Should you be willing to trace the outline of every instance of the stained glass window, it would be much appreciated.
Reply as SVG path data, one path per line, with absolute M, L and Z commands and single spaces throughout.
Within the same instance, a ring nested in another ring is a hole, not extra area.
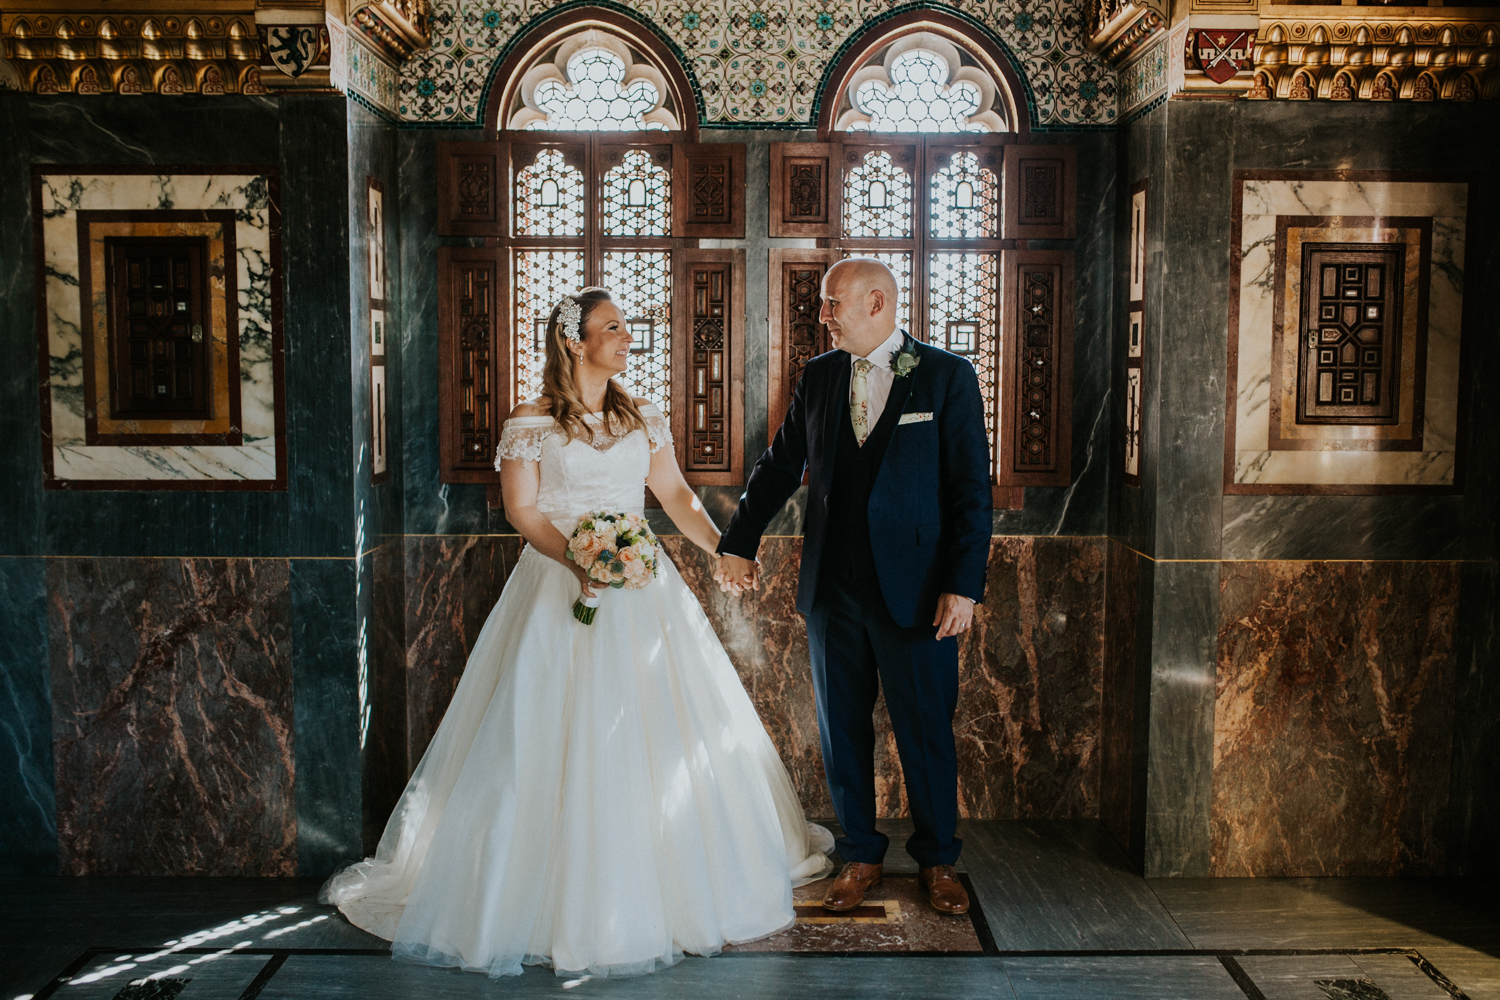
M 547 149 L 539 153 L 535 162 L 521 171 L 516 182 L 516 232 L 522 236 L 567 236 L 583 234 L 585 205 L 583 173 L 565 162 L 563 153 L 555 149 Z
M 619 55 L 604 48 L 580 48 L 567 61 L 567 80 L 549 79 L 536 85 L 533 102 L 544 117 L 533 117 L 523 127 L 530 129 L 625 131 L 668 128 L 664 122 L 644 117 L 662 106 L 662 95 L 651 81 L 639 78 L 626 83 L 626 63 Z
M 618 378 L 622 386 L 630 393 L 654 400 L 665 413 L 669 412 L 671 397 L 671 335 L 670 320 L 671 280 L 670 254 L 665 251 L 605 252 L 603 264 L 604 286 L 610 289 L 630 328 L 634 338 L 628 370 Z
M 671 179 L 669 170 L 654 163 L 649 150 L 631 149 L 624 153 L 621 163 L 606 173 L 603 186 L 604 232 L 610 236 L 665 236 L 670 234 L 671 204 Z
M 579 250 L 553 250 L 549 251 L 518 251 L 515 255 L 514 307 L 515 327 L 513 359 L 515 387 L 512 397 L 517 402 L 535 397 L 541 391 L 543 366 L 545 359 L 545 327 L 552 308 L 563 295 L 576 292 L 584 287 L 584 253 Z
M 896 57 L 889 68 L 889 83 L 877 80 L 866 80 L 853 93 L 853 105 L 869 117 L 867 121 L 851 123 L 848 129 L 893 132 L 983 132 L 991 130 L 983 123 L 970 121 L 970 117 L 981 109 L 981 90 L 973 81 L 961 80 L 948 85 L 950 71 L 947 60 L 935 52 L 923 49 L 912 49 Z
M 912 182 L 910 174 L 895 163 L 889 151 L 879 150 L 867 154 L 859 165 L 848 171 L 845 181 L 843 218 L 844 236 L 849 237 L 909 237 L 913 234 L 912 215 Z
M 996 324 L 999 308 L 999 267 L 996 253 L 932 253 L 929 257 L 928 342 L 966 357 L 975 365 L 984 402 L 986 426 L 995 427 L 998 346 Z M 996 451 L 992 445 L 991 458 L 993 466 Z
M 980 168 L 978 155 L 970 152 L 960 152 L 951 156 L 947 165 L 933 173 L 931 184 L 931 235 L 938 238 L 975 238 L 994 237 L 998 235 L 998 180 L 994 171 Z

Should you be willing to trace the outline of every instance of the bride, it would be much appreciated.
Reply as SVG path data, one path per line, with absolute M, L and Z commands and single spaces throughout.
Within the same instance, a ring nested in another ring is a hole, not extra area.
M 640 513 L 647 484 L 682 533 L 711 554 L 720 534 L 679 472 L 665 415 L 649 401 L 632 398 L 611 377 L 625 371 L 632 338 L 621 312 L 602 288 L 563 298 L 548 319 L 542 396 L 517 406 L 503 428 L 498 455 L 507 518 L 528 543 L 474 646 L 448 711 L 388 823 L 375 855 L 336 874 L 322 891 L 355 925 L 388 940 L 397 959 L 506 975 L 520 974 L 523 964 L 549 964 L 558 974 L 631 975 L 669 967 L 687 953 L 705 955 L 782 930 L 793 923 L 792 887 L 825 875 L 833 838 L 805 821 L 790 779 L 703 610 L 663 552 L 657 580 L 638 590 L 604 590 L 592 625 L 573 619 L 573 601 L 596 592 L 581 568 L 566 558 L 567 540 L 583 513 L 605 508 Z

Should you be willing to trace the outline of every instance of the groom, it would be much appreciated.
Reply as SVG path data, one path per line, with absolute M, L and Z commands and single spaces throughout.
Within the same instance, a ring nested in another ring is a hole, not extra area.
M 905 845 L 920 867 L 920 883 L 936 910 L 964 914 L 970 902 L 953 869 L 963 843 L 956 837 L 957 775 L 952 720 L 958 692 L 957 636 L 967 630 L 983 592 L 991 532 L 990 459 L 980 390 L 974 367 L 963 358 L 917 341 L 896 327 L 897 285 L 893 273 L 877 259 L 853 258 L 836 263 L 823 278 L 821 318 L 836 349 L 808 362 L 774 442 L 754 467 L 736 513 L 722 536 L 717 581 L 726 592 L 758 587 L 756 552 L 765 527 L 810 472 L 797 605 L 807 624 L 824 765 L 835 811 L 845 833 L 838 846 L 846 864 L 828 890 L 822 906 L 835 911 L 852 910 L 880 880 L 888 838 L 876 829 L 873 708 L 882 687 L 902 765 L 915 832 Z

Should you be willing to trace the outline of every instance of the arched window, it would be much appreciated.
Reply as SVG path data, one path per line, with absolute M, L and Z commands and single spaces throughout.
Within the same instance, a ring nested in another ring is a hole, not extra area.
M 444 475 L 451 481 L 492 481 L 495 433 L 511 405 L 539 394 L 545 351 L 545 323 L 559 297 L 591 285 L 611 289 L 635 339 L 623 386 L 656 402 L 670 416 L 683 470 L 694 485 L 737 485 L 743 478 L 743 249 L 698 248 L 699 237 L 744 237 L 744 145 L 695 142 L 698 111 L 684 70 L 658 38 L 617 10 L 574 8 L 543 23 L 519 41 L 497 73 L 487 114 L 493 141 L 443 144 L 440 149 L 440 236 L 486 237 L 485 245 L 440 247 L 440 323 L 445 363 Z
M 805 361 L 829 346 L 817 325 L 817 280 L 837 259 L 866 255 L 886 262 L 898 280 L 897 321 L 914 337 L 970 359 L 979 377 L 990 439 L 997 504 L 1018 505 L 1020 486 L 1065 484 L 1070 479 L 1070 380 L 1071 250 L 1030 250 L 1026 240 L 1073 238 L 1072 189 L 1076 147 L 1031 146 L 1017 77 L 1001 47 L 954 15 L 926 9 L 897 17 L 851 48 L 829 74 L 819 116 L 820 141 L 772 145 L 771 236 L 817 238 L 817 248 L 772 249 L 772 310 L 782 327 L 772 342 L 772 423 L 780 419 Z
M 1001 92 L 990 72 L 982 67 L 977 57 L 967 54 L 951 41 L 932 32 L 919 32 L 901 37 L 870 57 L 869 61 L 851 77 L 843 92 L 842 107 L 835 126 L 838 131 L 912 132 L 1008 132 L 1002 104 L 996 105 Z
M 678 129 L 677 116 L 665 105 L 670 92 L 664 75 L 617 36 L 598 30 L 588 30 L 572 36 L 557 46 L 550 59 L 542 57 L 524 74 L 518 93 L 520 104 L 509 116 L 508 127 L 513 130 L 626 131 Z

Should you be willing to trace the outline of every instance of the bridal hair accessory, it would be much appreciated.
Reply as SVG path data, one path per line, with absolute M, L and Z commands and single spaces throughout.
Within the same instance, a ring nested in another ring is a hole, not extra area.
M 641 589 L 648 585 L 658 572 L 659 541 L 643 516 L 619 511 L 601 510 L 583 517 L 569 539 L 566 557 L 582 567 L 591 581 L 617 589 Z M 573 615 L 581 623 L 592 624 L 599 602 L 598 597 L 580 597 L 573 606 Z
M 580 342 L 581 307 L 575 298 L 565 295 L 558 304 L 558 324 L 566 340 L 572 343 Z

